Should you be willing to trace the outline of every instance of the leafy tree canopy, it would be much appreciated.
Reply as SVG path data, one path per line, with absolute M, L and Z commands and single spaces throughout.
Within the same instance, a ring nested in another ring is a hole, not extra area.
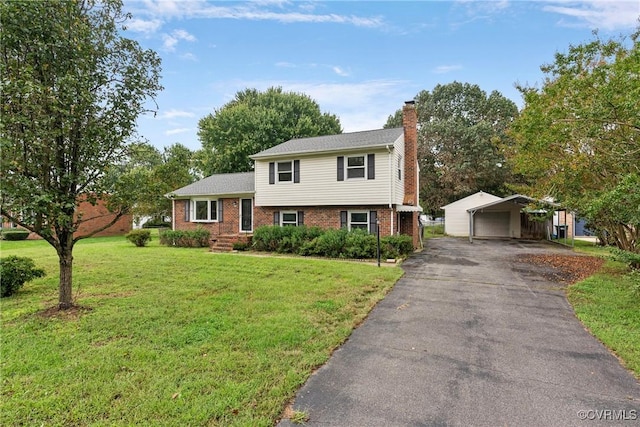
M 547 74 L 541 88 L 520 87 L 526 103 L 522 113 L 512 126 L 512 134 L 516 142 L 510 158 L 516 170 L 527 178 L 527 191 L 539 197 L 551 196 L 567 207 L 585 216 L 607 241 L 627 250 L 640 251 L 639 193 L 638 178 L 640 171 L 640 47 L 638 32 L 627 38 L 601 40 L 595 32 L 595 39 L 585 44 L 570 46 L 567 53 L 556 53 L 554 63 L 540 67 Z
M 285 92 L 279 87 L 260 92 L 254 89 L 248 89 L 237 93 L 234 99 L 219 109 L 200 120 L 198 134 L 203 149 L 198 153 L 199 167 L 204 175 L 219 173 L 253 171 L 253 163 L 249 156 L 293 138 L 309 137 L 341 133 L 340 121 L 335 115 L 321 112 L 318 104 L 306 95 L 292 92 Z
M 121 12 L 121 0 L 59 0 L 55 1 L 0 1 L 0 53 L 1 98 L 0 142 L 3 156 L 0 162 L 2 215 L 39 235 L 56 249 L 60 262 L 59 308 L 64 309 L 72 307 L 72 250 L 76 242 L 105 228 L 96 229 L 84 236 L 74 234 L 84 219 L 76 212 L 81 198 L 94 202 L 101 197 L 115 214 L 112 224 L 135 203 L 136 189 L 127 188 L 114 172 L 127 156 L 127 144 L 135 138 L 136 119 L 144 111 L 147 98 L 153 98 L 162 88 L 159 83 L 160 60 L 154 51 L 141 49 L 137 42 L 121 36 L 119 26 L 129 17 Z
M 494 91 L 488 95 L 479 86 L 466 83 L 454 82 L 446 85 L 438 85 L 431 91 L 422 91 L 415 97 L 418 114 L 418 154 L 420 166 L 420 194 L 424 210 L 434 214 L 445 204 L 481 190 L 500 195 L 506 192 L 505 185 L 510 178 L 510 172 L 504 157 L 503 148 L 511 143 L 506 131 L 518 113 L 517 106 L 498 92 Z M 389 117 L 385 127 L 393 127 L 402 126 L 402 114 L 400 110 Z
M 148 143 L 137 143 L 130 147 L 128 160 L 122 167 L 119 178 L 123 182 L 125 187 L 135 189 L 137 194 L 136 203 L 132 208 L 132 213 L 141 216 L 150 216 L 158 220 L 172 215 L 171 201 L 164 196 L 173 190 L 189 184 L 195 181 L 197 177 L 193 168 L 193 161 L 194 153 L 182 144 L 177 143 L 163 149 L 163 153 Z

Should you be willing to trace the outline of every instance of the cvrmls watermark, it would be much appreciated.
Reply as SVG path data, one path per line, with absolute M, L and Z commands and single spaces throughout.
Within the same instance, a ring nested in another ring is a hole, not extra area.
M 637 410 L 628 410 L 624 409 L 620 410 L 603 409 L 601 410 L 581 410 L 577 412 L 578 417 L 582 420 L 614 421 L 634 421 L 639 419 Z

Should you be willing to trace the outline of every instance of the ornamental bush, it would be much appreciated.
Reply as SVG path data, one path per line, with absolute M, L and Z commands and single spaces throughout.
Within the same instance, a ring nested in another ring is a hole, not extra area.
M 135 229 L 137 230 L 132 230 L 124 236 L 129 240 L 129 241 L 133 243 L 138 247 L 142 247 L 146 246 L 148 242 L 152 240 L 151 236 L 151 232 L 148 230 Z
M 0 297 L 9 297 L 19 290 L 25 283 L 36 278 L 45 277 L 45 271 L 40 268 L 36 268 L 33 260 L 29 258 L 25 257 L 10 256 L 5 258 L 0 259 Z
M 23 240 L 27 239 L 30 233 L 28 230 L 18 229 L 10 229 L 8 230 L 2 230 L 1 235 L 2 239 L 10 241 L 14 241 Z
M 387 259 L 396 258 L 401 258 L 406 257 L 414 252 L 413 244 L 413 240 L 410 236 L 404 235 L 394 235 L 381 238 L 381 249 L 382 257 Z
M 211 232 L 201 227 L 194 230 L 165 230 L 160 232 L 160 244 L 169 246 L 184 247 L 209 247 L 210 233 Z

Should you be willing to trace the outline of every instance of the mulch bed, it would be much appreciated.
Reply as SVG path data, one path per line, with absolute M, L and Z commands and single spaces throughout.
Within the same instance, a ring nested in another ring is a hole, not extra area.
M 570 284 L 576 283 L 589 277 L 598 272 L 604 262 L 602 258 L 587 256 L 557 254 L 549 255 L 526 254 L 518 257 L 517 261 L 544 267 L 548 273 L 544 275 L 546 279 L 559 282 Z

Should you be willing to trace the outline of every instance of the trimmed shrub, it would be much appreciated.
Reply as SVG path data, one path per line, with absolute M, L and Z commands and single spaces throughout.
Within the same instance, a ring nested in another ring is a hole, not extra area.
M 381 253 L 383 258 L 401 258 L 407 256 L 414 252 L 412 237 L 405 235 L 395 235 L 391 236 L 386 236 L 381 239 Z
M 323 232 L 319 227 L 308 227 L 304 226 L 294 227 L 266 226 L 260 226 L 254 232 L 252 242 L 253 249 L 259 251 L 266 251 L 284 253 L 298 253 L 304 244 L 321 235 Z
M 305 244 L 301 247 L 300 252 L 301 255 L 313 255 L 324 256 L 333 258 L 344 257 L 343 254 L 346 242 L 346 237 L 349 232 L 345 229 L 329 229 L 324 231 L 324 233 Z
M 160 232 L 160 242 L 162 245 L 182 247 L 209 247 L 210 232 L 202 227 L 200 227 L 195 230 L 165 230 Z
M 10 241 L 26 240 L 30 233 L 28 230 L 18 229 L 10 229 L 8 230 L 2 230 L 1 235 L 2 239 Z
M 25 257 L 10 256 L 5 258 L 0 259 L 0 297 L 9 297 L 19 290 L 25 283 L 36 278 L 45 277 L 45 271 L 40 268 L 36 268 L 33 260 L 29 258 Z
M 138 247 L 142 247 L 146 246 L 148 242 L 152 240 L 151 236 L 151 232 L 148 230 L 143 230 L 135 229 L 137 230 L 132 230 L 124 236 L 131 242 L 135 244 Z
M 250 246 L 249 243 L 248 243 L 244 241 L 235 241 L 237 242 L 233 242 L 232 246 L 233 250 L 240 251 L 244 251 L 248 250 Z
M 364 230 L 357 229 L 351 231 L 346 235 L 343 255 L 348 258 L 361 259 L 377 258 L 377 238 L 375 235 L 371 234 Z

